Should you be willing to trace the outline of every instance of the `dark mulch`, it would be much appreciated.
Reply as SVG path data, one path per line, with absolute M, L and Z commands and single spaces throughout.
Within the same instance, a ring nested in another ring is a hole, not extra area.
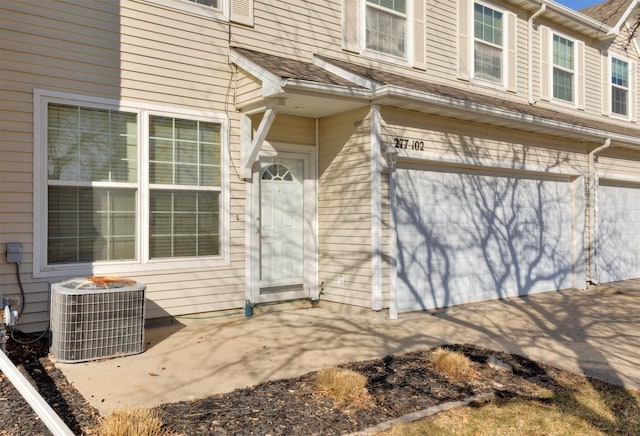
M 496 352 L 471 345 L 453 345 L 448 348 L 461 351 L 473 361 L 476 374 L 470 381 L 452 381 L 435 372 L 431 365 L 430 350 L 343 365 L 365 375 L 368 380 L 367 388 L 372 398 L 367 408 L 336 408 L 332 401 L 314 392 L 315 374 L 311 373 L 297 378 L 269 382 L 196 401 L 185 401 L 162 405 L 157 408 L 170 434 L 196 435 L 201 434 L 306 434 L 337 435 L 361 430 L 400 416 L 446 402 L 463 399 L 476 394 L 494 392 L 506 398 L 527 392 L 531 377 L 543 380 L 548 369 L 537 363 L 519 356 Z M 95 434 L 98 414 L 54 366 L 47 357 L 48 348 L 45 340 L 23 348 L 9 342 L 10 356 L 75 433 Z M 45 435 L 50 433 L 4 376 L 0 374 L 0 435 Z M 485 363 L 490 354 L 515 368 L 513 374 L 493 370 Z

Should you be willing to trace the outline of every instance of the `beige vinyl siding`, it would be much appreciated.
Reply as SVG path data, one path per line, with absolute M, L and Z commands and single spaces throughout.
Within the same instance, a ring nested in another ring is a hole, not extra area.
M 382 108 L 382 117 L 384 121 L 383 132 L 383 141 L 391 142 L 395 136 L 424 141 L 425 151 L 400 150 L 400 157 L 421 160 L 439 161 L 453 165 L 458 164 L 500 166 L 515 170 L 526 169 L 542 172 L 547 171 L 561 172 L 565 170 L 569 174 L 586 172 L 586 148 L 567 140 L 559 140 L 551 136 L 537 135 L 506 129 L 421 114 L 388 108 Z
M 342 9 L 341 0 L 331 0 L 320 2 L 302 2 L 295 0 L 283 0 L 276 2 L 254 2 L 254 27 L 232 26 L 231 44 L 235 46 L 241 46 L 265 52 L 298 58 L 309 61 L 312 54 L 319 51 L 319 49 L 340 52 L 342 44 Z
M 627 181 L 640 182 L 640 157 L 637 152 L 632 151 L 628 149 L 614 149 L 606 150 L 598 155 L 597 166 L 598 173 L 600 177 L 612 179 L 619 179 L 623 181 Z
M 319 283 L 323 283 L 324 292 L 321 299 L 364 307 L 371 307 L 371 181 L 370 122 L 367 116 L 369 110 L 359 110 L 324 118 L 319 120 L 318 229 L 318 249 L 319 253 L 318 268 Z
M 43 329 L 48 316 L 49 284 L 71 278 L 63 275 L 34 280 L 32 273 L 33 250 L 42 250 L 41 241 L 33 241 L 33 92 L 35 88 L 124 101 L 134 104 L 150 104 L 170 111 L 187 109 L 219 114 L 233 110 L 232 70 L 228 63 L 227 23 L 156 6 L 153 2 L 124 0 L 120 2 L 76 2 L 54 1 L 39 3 L 37 8 L 29 1 L 2 2 L 2 63 L 0 67 L 0 93 L 4 107 L 0 113 L 1 135 L 0 194 L 3 212 L 0 216 L 0 251 L 5 252 L 5 242 L 22 242 L 24 246 L 24 262 L 20 265 L 27 305 L 19 327 L 27 331 Z M 186 314 L 214 310 L 241 308 L 245 298 L 245 184 L 233 170 L 234 164 L 229 167 L 230 200 L 229 247 L 229 263 L 202 269 L 172 269 L 170 265 L 160 270 L 131 272 L 125 267 L 120 274 L 147 284 L 147 297 L 150 301 L 147 317 Z M 14 299 L 19 295 L 14 265 L 0 262 L 0 288 Z M 239 116 L 230 111 L 230 157 L 237 168 L 239 157 Z
M 316 139 L 315 136 L 315 119 L 292 116 L 293 115 L 278 114 L 275 119 L 267 136 L 267 141 L 272 142 L 279 142 L 297 145 L 308 145 L 315 146 Z M 260 123 L 254 123 L 255 127 Z
M 235 74 L 235 103 L 238 107 L 242 107 L 260 100 L 262 96 L 262 86 L 260 82 L 252 76 L 248 74 L 243 70 L 238 68 Z

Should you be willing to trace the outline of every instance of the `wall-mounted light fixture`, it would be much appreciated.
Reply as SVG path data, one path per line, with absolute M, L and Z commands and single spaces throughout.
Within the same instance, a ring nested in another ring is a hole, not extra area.
M 382 155 L 384 158 L 391 171 L 394 171 L 398 160 L 398 152 L 396 148 L 392 146 L 387 144 L 382 151 Z

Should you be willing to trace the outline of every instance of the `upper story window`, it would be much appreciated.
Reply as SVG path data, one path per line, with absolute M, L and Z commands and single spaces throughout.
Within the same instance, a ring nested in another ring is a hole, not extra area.
M 629 97 L 630 93 L 629 68 L 629 63 L 623 60 L 613 57 L 611 59 L 611 112 L 618 115 L 629 116 Z
M 227 21 L 227 20 L 244 25 L 253 26 L 254 15 L 253 10 L 253 0 L 148 0 L 168 8 L 182 12 L 204 17 L 220 20 Z
M 556 34 L 553 34 L 553 97 L 562 100 L 569 102 L 574 102 L 574 85 L 575 65 L 574 42 Z
M 475 3 L 474 8 L 474 77 L 485 80 L 498 83 L 502 83 L 503 77 L 503 14 L 482 4 Z
M 199 4 L 211 7 L 215 9 L 221 9 L 220 4 L 220 0 L 187 0 Z
M 458 0 L 457 33 L 457 74 L 459 79 L 474 82 L 481 85 L 517 92 L 518 81 L 517 50 L 517 35 L 518 19 L 516 13 L 495 7 L 490 2 L 469 0 Z
M 426 69 L 426 40 L 425 17 L 426 11 L 425 0 L 343 0 L 343 49 L 375 59 L 385 60 L 400 65 L 406 65 L 421 69 Z
M 223 180 L 223 120 L 170 114 L 133 107 L 123 108 L 117 105 L 86 99 L 42 96 L 39 103 L 37 126 L 39 140 L 36 149 L 36 159 L 42 169 L 41 174 L 36 173 L 36 193 L 42 200 L 35 203 L 37 242 L 44 247 L 35 272 L 56 271 L 93 271 L 100 268 L 105 272 L 123 263 L 131 266 L 163 261 L 185 261 L 185 266 L 193 266 L 201 259 L 221 258 L 225 251 L 222 212 L 225 196 Z
M 585 106 L 585 67 L 584 63 L 585 55 L 585 43 L 553 31 L 550 28 L 540 25 L 540 67 L 540 98 L 544 100 L 571 104 L 575 108 L 583 110 Z
M 402 58 L 406 58 L 407 42 L 407 7 L 406 0 L 366 0 L 366 48 L 375 51 Z

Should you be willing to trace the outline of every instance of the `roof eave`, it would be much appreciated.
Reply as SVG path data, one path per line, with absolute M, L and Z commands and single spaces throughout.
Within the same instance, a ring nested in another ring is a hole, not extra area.
M 483 114 L 492 119 L 498 119 L 530 125 L 544 126 L 549 129 L 549 133 L 558 136 L 569 138 L 575 138 L 576 133 L 596 141 L 600 141 L 609 138 L 616 143 L 629 148 L 640 149 L 640 138 L 611 132 L 594 128 L 582 126 L 501 108 L 421 91 L 412 90 L 392 85 L 386 85 L 377 89 L 374 93 L 374 101 L 389 96 L 427 103 L 463 113 Z

